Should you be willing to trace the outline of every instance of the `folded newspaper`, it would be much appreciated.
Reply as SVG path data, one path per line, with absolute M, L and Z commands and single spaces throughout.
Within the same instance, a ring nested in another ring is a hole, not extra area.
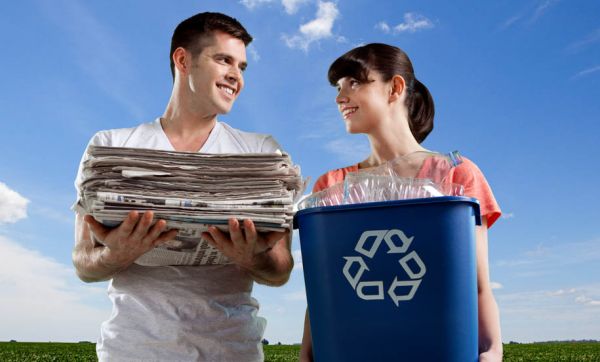
M 87 151 L 89 158 L 84 162 L 80 201 L 78 205 L 78 212 L 89 214 L 106 226 L 118 226 L 131 210 L 154 211 L 155 219 L 165 219 L 168 229 L 179 229 L 176 238 L 161 245 L 141 256 L 135 263 L 146 266 L 228 264 L 229 260 L 200 236 L 211 224 L 224 231 L 228 231 L 228 218 L 251 219 L 259 232 L 282 231 L 291 228 L 294 202 L 301 196 L 306 186 L 301 177 L 299 167 L 294 165 L 286 153 L 208 154 L 116 147 L 90 146 Z

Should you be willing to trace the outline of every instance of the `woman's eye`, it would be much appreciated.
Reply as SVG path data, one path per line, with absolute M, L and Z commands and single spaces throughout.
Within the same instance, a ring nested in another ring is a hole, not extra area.
M 350 82 L 349 83 L 352 88 L 356 88 L 359 84 L 360 85 L 359 81 L 355 80 L 350 80 Z

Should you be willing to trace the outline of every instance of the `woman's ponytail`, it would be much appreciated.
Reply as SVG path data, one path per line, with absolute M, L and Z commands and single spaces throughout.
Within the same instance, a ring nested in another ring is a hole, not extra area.
M 435 113 L 433 98 L 425 85 L 416 79 L 414 79 L 414 87 L 409 90 L 407 101 L 410 129 L 417 142 L 421 143 L 433 129 L 434 112 Z

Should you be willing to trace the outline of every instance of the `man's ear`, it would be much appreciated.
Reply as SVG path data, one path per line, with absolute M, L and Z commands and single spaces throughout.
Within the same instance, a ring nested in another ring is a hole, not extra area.
M 388 101 L 393 102 L 399 99 L 403 95 L 405 88 L 405 81 L 403 77 L 399 75 L 394 75 L 390 82 L 390 97 Z
M 173 63 L 174 61 L 174 66 L 179 73 L 184 74 L 188 72 L 190 65 L 189 63 L 190 59 L 190 54 L 187 50 L 182 47 L 177 47 L 172 55 Z

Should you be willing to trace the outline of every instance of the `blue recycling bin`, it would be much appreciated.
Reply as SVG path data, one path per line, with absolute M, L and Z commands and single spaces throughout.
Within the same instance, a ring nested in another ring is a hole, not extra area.
M 478 201 L 464 197 L 439 197 L 324 207 L 300 210 L 295 217 L 295 225 L 299 230 L 315 361 L 451 361 L 462 362 L 478 360 L 478 324 L 475 237 L 475 225 L 481 225 Z

